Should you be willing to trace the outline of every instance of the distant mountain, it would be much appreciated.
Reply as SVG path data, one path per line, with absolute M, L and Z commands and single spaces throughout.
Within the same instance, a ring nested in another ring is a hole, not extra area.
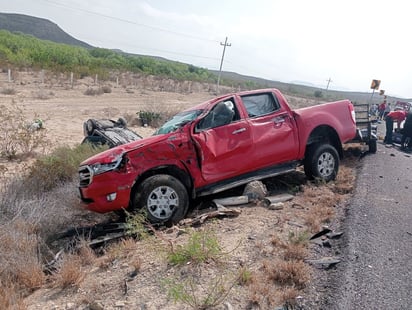
M 78 46 L 86 48 L 93 48 L 93 46 L 81 41 L 74 38 L 65 32 L 56 24 L 46 19 L 39 18 L 20 14 L 0 13 L 0 28 L 12 32 L 19 32 L 31 35 L 40 39 L 52 41 L 58 43 L 62 43 L 70 45 Z

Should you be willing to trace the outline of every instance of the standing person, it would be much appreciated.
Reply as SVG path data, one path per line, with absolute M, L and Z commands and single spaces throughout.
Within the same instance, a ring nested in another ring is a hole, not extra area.
M 401 150 L 406 150 L 410 148 L 412 144 L 412 113 L 408 113 L 402 130 L 401 131 L 402 135 L 401 142 Z M 405 143 L 407 138 L 409 138 L 409 139 L 408 143 Z
M 378 107 L 378 114 L 379 112 L 378 117 L 381 120 L 385 119 L 383 117 L 386 106 L 386 98 Z
M 389 103 L 387 103 L 385 109 L 384 108 L 384 113 L 383 118 L 385 119 L 389 112 L 390 114 L 391 110 L 391 104 Z
M 397 123 L 397 128 L 400 128 L 401 123 L 405 120 L 407 116 L 407 112 L 403 110 L 394 110 L 396 111 L 389 112 L 386 117 L 385 119 L 386 129 L 386 134 L 384 139 L 384 143 L 389 144 L 393 144 L 392 138 L 394 121 L 398 122 Z

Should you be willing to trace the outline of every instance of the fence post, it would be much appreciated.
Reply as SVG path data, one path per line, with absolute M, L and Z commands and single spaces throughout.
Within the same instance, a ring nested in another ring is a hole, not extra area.
M 10 84 L 11 80 L 11 69 L 8 69 L 8 81 Z
M 73 72 L 71 72 L 70 77 L 70 83 L 72 90 L 73 88 Z

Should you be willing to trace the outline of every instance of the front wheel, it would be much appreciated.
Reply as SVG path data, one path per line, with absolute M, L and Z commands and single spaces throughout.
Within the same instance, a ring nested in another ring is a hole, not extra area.
M 138 187 L 132 203 L 132 208 L 134 211 L 143 210 L 147 213 L 148 220 L 152 223 L 170 223 L 175 224 L 184 218 L 187 212 L 189 204 L 189 199 L 187 191 L 184 185 L 179 180 L 172 176 L 160 174 L 152 176 L 143 181 Z
M 328 144 L 317 144 L 309 146 L 305 157 L 304 164 L 304 170 L 307 177 L 311 179 L 319 178 L 327 182 L 335 179 L 337 175 L 339 167 L 339 158 L 338 153 L 332 145 Z

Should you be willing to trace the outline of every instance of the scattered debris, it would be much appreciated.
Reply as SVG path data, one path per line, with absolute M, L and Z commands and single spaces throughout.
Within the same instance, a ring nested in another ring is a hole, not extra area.
M 179 222 L 179 224 L 184 225 L 194 225 L 203 224 L 207 219 L 212 218 L 223 216 L 238 216 L 241 212 L 242 211 L 227 208 L 222 205 L 216 203 L 217 209 L 218 210 L 213 210 L 203 214 L 201 214 L 193 218 L 186 218 Z
M 262 200 L 268 205 L 269 205 L 273 203 L 284 202 L 292 200 L 294 197 L 293 195 L 287 194 L 281 194 L 279 195 L 266 197 Z
M 310 260 L 311 259 L 305 261 L 308 263 L 314 265 L 318 268 L 328 269 L 329 268 L 341 262 L 341 261 L 339 258 L 335 257 L 323 257 L 325 258 Z
M 303 225 L 295 222 L 289 221 L 286 223 L 292 226 L 295 226 L 301 228 L 302 228 L 305 226 Z
M 331 232 L 326 235 L 329 239 L 336 239 L 340 238 L 343 234 L 343 232 Z
M 247 204 L 250 202 L 249 197 L 245 195 L 246 196 L 225 197 L 227 198 L 214 199 L 213 201 L 216 205 L 231 206 L 238 205 Z
M 313 235 L 311 235 L 313 236 L 308 239 L 311 240 L 318 238 L 331 232 L 332 230 L 326 227 L 323 227 L 325 228 L 321 231 Z

